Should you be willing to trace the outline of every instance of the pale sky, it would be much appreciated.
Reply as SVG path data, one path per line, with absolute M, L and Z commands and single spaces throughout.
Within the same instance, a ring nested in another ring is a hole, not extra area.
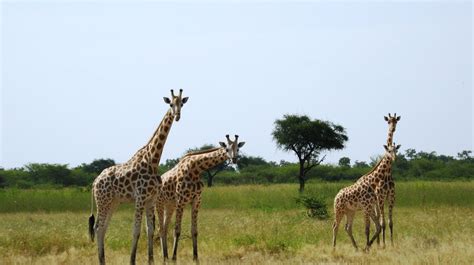
M 455 156 L 460 150 L 473 150 L 472 1 L 337 2 L 327 1 L 283 2 L 182 2 L 176 3 L 124 1 L 29 2 L 2 1 L 1 6 L 1 118 L 0 167 L 19 167 L 31 162 L 68 164 L 73 166 L 99 158 L 111 158 L 118 162 L 125 162 L 148 140 L 168 108 L 161 98 L 169 95 L 169 90 L 182 88 L 189 101 L 183 108 L 180 122 L 174 123 L 163 153 L 162 161 L 182 155 L 186 149 L 224 140 L 226 134 L 239 134 L 241 140 L 247 143 L 241 151 L 248 155 L 259 156 L 272 161 L 295 161 L 295 155 L 278 150 L 271 136 L 274 121 L 286 114 L 306 114 L 312 118 L 332 121 L 346 128 L 349 139 L 345 150 L 329 152 L 326 162 L 335 163 L 344 155 L 354 160 L 369 161 L 371 157 L 382 153 L 387 134 L 387 125 L 383 118 L 389 111 L 402 115 L 394 139 L 404 150 L 408 148 Z

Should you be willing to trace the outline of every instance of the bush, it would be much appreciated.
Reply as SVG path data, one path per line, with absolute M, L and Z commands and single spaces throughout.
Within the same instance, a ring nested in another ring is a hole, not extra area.
M 313 218 L 317 218 L 323 220 L 329 218 L 329 216 L 326 203 L 323 199 L 317 196 L 308 196 L 303 195 L 296 199 L 297 203 L 301 204 L 307 209 L 306 213 L 308 217 Z

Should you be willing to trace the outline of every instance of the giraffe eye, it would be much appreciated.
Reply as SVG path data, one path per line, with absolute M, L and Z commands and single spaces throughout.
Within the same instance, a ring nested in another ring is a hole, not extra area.
M 175 106 L 173 105 L 175 104 L 170 104 L 171 107 Z

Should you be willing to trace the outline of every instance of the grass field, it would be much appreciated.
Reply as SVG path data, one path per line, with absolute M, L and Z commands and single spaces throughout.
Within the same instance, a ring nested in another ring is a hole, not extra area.
M 310 264 L 314 263 L 333 264 L 355 263 L 360 264 L 474 264 L 474 182 L 399 182 L 397 186 L 397 201 L 394 217 L 395 243 L 393 247 L 388 244 L 385 250 L 375 245 L 368 254 L 353 249 L 344 230 L 340 228 L 338 236 L 338 246 L 334 252 L 331 246 L 332 230 L 332 220 L 317 220 L 306 217 L 303 208 L 294 202 L 297 195 L 297 184 L 261 186 L 238 186 L 216 187 L 205 190 L 202 208 L 199 217 L 199 248 L 201 264 Z M 87 234 L 87 221 L 90 209 L 90 192 L 78 189 L 58 190 L 0 190 L 0 253 L 0 264 L 97 264 L 96 246 L 89 241 Z M 130 206 L 124 206 L 114 214 L 106 237 L 106 258 L 109 264 L 128 264 L 133 218 Z M 339 189 L 348 183 L 309 183 L 306 193 L 320 196 L 326 200 L 332 213 L 332 200 Z M 190 230 L 190 213 L 186 210 L 183 226 L 182 237 L 178 258 L 180 264 L 192 263 L 192 253 Z M 362 218 L 359 212 L 354 225 L 355 237 L 361 247 L 364 242 Z M 138 265 L 146 263 L 145 229 L 139 243 Z M 158 242 L 155 246 L 156 263 L 161 264 L 160 248 Z

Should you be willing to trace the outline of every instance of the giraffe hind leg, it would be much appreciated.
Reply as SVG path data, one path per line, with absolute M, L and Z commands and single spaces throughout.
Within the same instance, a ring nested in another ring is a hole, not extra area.
M 139 239 L 140 235 L 142 216 L 144 208 L 144 206 L 143 202 L 139 201 L 138 200 L 135 204 L 135 219 L 133 233 L 132 246 L 130 260 L 130 264 L 134 265 L 136 261 L 137 244 Z
M 358 247 L 357 244 L 353 236 L 352 229 L 353 221 L 355 213 L 354 211 L 350 211 L 346 213 L 347 218 L 347 222 L 345 228 L 346 231 L 349 236 L 354 247 L 357 251 Z
M 148 248 L 148 263 L 150 264 L 154 264 L 153 242 L 154 227 L 155 223 L 155 218 L 153 205 L 146 207 L 146 216 L 147 228 Z
M 340 211 L 336 210 L 335 213 L 335 219 L 333 225 L 333 248 L 337 247 L 336 246 L 336 241 L 338 229 L 340 223 L 344 215 L 343 211 Z
M 98 205 L 97 210 L 97 221 L 94 228 L 96 235 L 97 239 L 98 253 L 99 262 L 101 265 L 106 263 L 105 262 L 105 237 L 106 231 L 112 215 L 114 209 L 111 203 L 109 203 L 105 205 Z

